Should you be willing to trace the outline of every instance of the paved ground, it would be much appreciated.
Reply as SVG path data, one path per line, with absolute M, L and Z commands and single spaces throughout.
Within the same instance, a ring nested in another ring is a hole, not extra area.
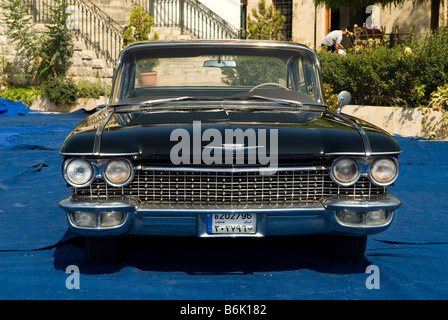
M 403 201 L 391 228 L 384 233 L 369 238 L 365 259 L 359 263 L 334 263 L 324 257 L 319 239 L 311 237 L 285 237 L 269 239 L 220 239 L 135 238 L 129 239 L 130 249 L 120 262 L 107 264 L 86 260 L 79 238 L 67 231 L 67 222 L 57 203 L 69 194 L 60 174 L 61 160 L 59 149 L 67 133 L 86 115 L 81 113 L 66 115 L 26 115 L 0 116 L 0 299 L 84 299 L 231 300 L 372 299 L 448 299 L 448 210 L 445 202 L 448 185 L 448 142 L 435 142 L 397 137 L 404 151 L 401 157 L 401 176 L 390 192 Z

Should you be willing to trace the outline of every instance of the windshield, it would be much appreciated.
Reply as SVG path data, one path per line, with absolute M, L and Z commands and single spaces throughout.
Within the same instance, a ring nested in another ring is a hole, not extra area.
M 251 48 L 225 48 L 199 47 L 160 49 L 147 46 L 143 49 L 131 51 L 123 57 L 116 87 L 115 103 L 136 103 L 149 100 L 182 97 L 189 97 L 201 99 L 241 99 L 258 96 L 298 101 L 302 103 L 311 103 L 324 104 L 322 97 L 315 57 L 307 51 Z

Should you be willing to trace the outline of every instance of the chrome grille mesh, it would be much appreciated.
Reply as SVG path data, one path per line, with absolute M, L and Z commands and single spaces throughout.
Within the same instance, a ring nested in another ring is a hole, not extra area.
M 361 178 L 354 186 L 342 187 L 333 182 L 326 168 L 317 168 L 307 169 L 295 168 L 290 170 L 283 169 L 272 175 L 260 175 L 258 171 L 216 171 L 172 170 L 151 169 L 145 170 L 136 170 L 133 181 L 125 187 L 112 187 L 99 178 L 87 188 L 73 189 L 73 193 L 78 196 L 87 196 L 93 199 L 99 199 L 114 196 L 129 196 L 137 198 L 144 203 L 152 205 L 163 204 L 215 205 L 219 207 L 230 204 L 235 205 L 256 205 L 260 204 L 272 206 L 291 204 L 317 202 L 321 197 L 338 195 L 358 197 L 367 197 L 385 193 L 387 189 L 372 184 L 368 178 Z

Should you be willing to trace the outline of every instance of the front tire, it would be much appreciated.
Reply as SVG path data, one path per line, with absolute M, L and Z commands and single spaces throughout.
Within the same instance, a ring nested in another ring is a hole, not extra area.
M 353 262 L 357 262 L 361 261 L 364 257 L 367 241 L 367 236 L 351 236 L 331 235 L 326 237 L 326 248 L 330 259 L 338 261 Z

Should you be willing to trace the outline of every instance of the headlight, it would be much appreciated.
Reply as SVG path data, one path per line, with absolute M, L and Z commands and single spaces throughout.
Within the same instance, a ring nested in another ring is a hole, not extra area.
M 64 172 L 64 176 L 67 182 L 71 185 L 75 187 L 83 187 L 89 184 L 93 177 L 93 167 L 88 161 L 80 159 L 75 159 L 67 162 L 66 163 Z
M 113 186 L 120 187 L 126 184 L 132 180 L 133 176 L 133 168 L 129 160 L 123 159 L 118 159 L 116 160 L 111 160 L 105 165 L 104 172 L 104 178 L 109 184 Z
M 376 184 L 381 185 L 389 185 L 395 181 L 398 175 L 398 168 L 396 162 L 391 159 L 387 158 L 381 158 L 383 159 L 378 159 L 373 162 L 370 168 L 370 175 L 372 179 Z
M 331 171 L 332 177 L 338 184 L 346 186 L 354 184 L 358 179 L 360 175 L 360 169 L 358 164 L 355 160 L 347 158 L 343 158 L 336 161 L 333 165 Z

